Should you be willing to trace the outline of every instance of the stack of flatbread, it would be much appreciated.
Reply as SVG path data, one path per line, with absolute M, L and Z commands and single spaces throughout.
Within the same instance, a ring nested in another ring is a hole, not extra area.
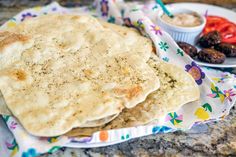
M 167 113 L 176 110 L 183 105 L 192 101 L 198 100 L 200 96 L 198 88 L 194 80 L 188 73 L 174 65 L 169 64 L 162 61 L 153 53 L 152 43 L 150 39 L 142 36 L 134 29 L 107 23 L 100 21 L 95 18 L 90 16 L 64 15 L 55 14 L 53 15 L 46 15 L 31 19 L 25 21 L 13 28 L 0 31 L 0 88 L 2 95 L 0 101 L 0 108 L 1 114 L 11 114 L 16 117 L 25 129 L 31 134 L 37 136 L 44 136 L 48 137 L 53 136 L 64 135 L 76 137 L 89 136 L 96 131 L 121 128 L 147 124 L 154 121 L 157 121 Z

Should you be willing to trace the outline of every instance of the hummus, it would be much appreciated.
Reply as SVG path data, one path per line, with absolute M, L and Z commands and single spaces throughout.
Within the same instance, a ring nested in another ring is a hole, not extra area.
M 195 13 L 177 13 L 179 14 L 175 14 L 173 18 L 171 18 L 165 14 L 164 15 L 163 14 L 161 18 L 166 22 L 173 25 L 185 27 L 193 27 L 201 25 L 202 22 L 200 17 Z

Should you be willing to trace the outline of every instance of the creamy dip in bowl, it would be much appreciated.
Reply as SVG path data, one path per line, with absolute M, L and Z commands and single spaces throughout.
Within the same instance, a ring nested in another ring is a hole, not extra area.
M 197 40 L 198 37 L 202 31 L 206 23 L 206 20 L 204 16 L 192 10 L 187 9 L 178 7 L 172 7 L 168 9 L 173 13 L 174 17 L 172 18 L 168 17 L 161 9 L 158 13 L 157 20 L 157 25 L 158 25 L 165 31 L 170 34 L 175 41 L 181 41 L 186 42 L 190 44 L 195 44 Z
M 198 13 L 177 13 L 179 14 L 175 14 L 173 18 L 171 18 L 165 14 L 160 17 L 166 22 L 170 24 L 177 25 L 175 26 L 187 27 L 191 27 L 198 26 L 202 24 L 202 20 L 201 19 L 197 14 Z

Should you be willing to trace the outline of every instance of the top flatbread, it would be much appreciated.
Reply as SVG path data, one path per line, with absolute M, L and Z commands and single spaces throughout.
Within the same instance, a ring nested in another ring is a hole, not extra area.
M 124 109 L 120 115 L 115 119 L 109 123 L 103 126 L 92 128 L 76 128 L 66 134 L 66 136 L 80 137 L 83 136 L 91 136 L 95 132 L 101 130 L 105 130 L 122 128 L 131 127 L 139 125 L 143 125 L 153 121 L 157 121 L 168 113 L 170 112 L 177 111 L 181 106 L 190 102 L 198 100 L 200 97 L 200 92 L 198 87 L 191 75 L 186 72 L 180 68 L 176 66 L 162 61 L 158 59 L 156 55 L 152 54 L 152 55 L 148 62 L 149 66 L 154 70 L 156 74 L 160 79 L 160 88 L 149 95 L 148 96 L 145 101 L 141 103 L 135 107 L 131 109 Z
M 88 16 L 64 15 L 46 15 L 41 17 L 24 21 L 13 29 L 0 32 L 0 89 L 9 108 L 15 117 L 18 118 L 25 129 L 32 134 L 38 136 L 55 136 L 60 135 L 76 127 L 82 126 L 88 122 L 94 121 L 118 114 L 125 107 L 130 108 L 145 100 L 146 96 L 151 92 L 159 88 L 159 80 L 153 71 L 145 62 L 143 58 L 133 53 L 128 53 L 129 49 L 119 36 L 108 29 L 105 29 L 95 18 Z

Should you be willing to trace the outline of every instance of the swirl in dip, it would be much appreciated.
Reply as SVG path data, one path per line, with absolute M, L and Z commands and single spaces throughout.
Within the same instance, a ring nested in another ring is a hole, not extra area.
M 179 14 L 175 14 L 173 18 L 171 18 L 165 14 L 160 17 L 166 22 L 173 25 L 184 27 L 193 27 L 198 26 L 202 24 L 201 18 L 195 13 L 177 13 Z

